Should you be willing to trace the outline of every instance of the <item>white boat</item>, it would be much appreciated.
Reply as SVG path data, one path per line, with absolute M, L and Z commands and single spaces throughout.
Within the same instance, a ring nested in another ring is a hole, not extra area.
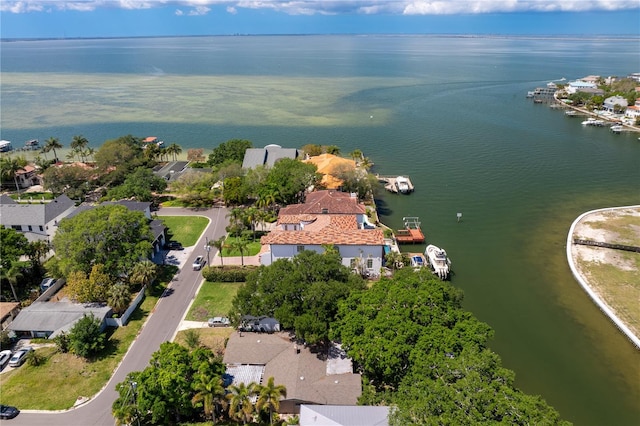
M 621 125 L 615 125 L 611 126 L 610 130 L 615 133 L 621 133 L 624 129 L 625 128 Z
M 565 115 L 569 116 L 573 116 L 577 115 L 576 111 L 574 110 L 567 110 L 566 112 L 565 110 Z
M 13 150 L 13 148 L 10 141 L 4 140 L 0 140 L 0 152 L 8 152 Z
M 605 123 L 604 120 L 601 120 L 591 117 L 581 123 L 583 125 L 597 126 L 599 127 L 604 126 Z
M 430 267 L 435 275 L 436 274 L 439 278 L 444 280 L 449 278 L 450 274 L 451 262 L 447 255 L 446 251 L 434 245 L 428 245 L 425 251 L 425 254 Z
M 411 189 L 408 178 L 402 176 L 398 176 L 395 181 L 396 187 L 398 192 L 406 194 L 410 192 L 412 190 Z

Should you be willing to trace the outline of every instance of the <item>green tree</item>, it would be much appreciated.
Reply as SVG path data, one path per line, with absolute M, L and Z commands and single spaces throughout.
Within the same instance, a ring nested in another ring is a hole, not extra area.
M 11 228 L 7 228 L 3 225 L 0 225 L 0 263 L 3 270 L 7 270 L 11 267 L 12 263 L 18 261 L 21 256 L 28 253 L 29 242 L 23 234 Z
M 75 137 L 74 135 L 70 144 L 70 147 L 73 153 L 78 155 L 80 161 L 85 161 L 84 151 L 87 147 L 89 143 L 88 139 L 81 135 L 76 135 Z
M 215 247 L 218 251 L 219 256 L 221 264 L 221 267 L 224 267 L 223 260 L 222 251 L 225 246 L 226 236 L 222 236 L 216 240 L 213 240 L 209 241 L 209 245 Z
M 153 238 L 146 218 L 142 212 L 131 211 L 122 205 L 107 205 L 98 207 L 80 213 L 72 218 L 61 220 L 53 242 L 59 269 L 66 277 L 70 272 L 78 270 L 88 274 L 94 264 L 103 264 L 109 275 L 115 279 L 127 274 L 140 259 L 148 257 L 152 249 L 151 242 Z
M 277 161 L 271 169 L 266 182 L 264 186 L 259 189 L 258 197 L 261 197 L 272 192 L 278 194 L 277 202 L 281 202 L 285 204 L 292 204 L 304 201 L 304 195 L 309 188 L 316 186 L 320 183 L 322 176 L 317 171 L 317 167 L 313 164 L 308 164 L 297 160 L 284 158 Z
M 195 407 L 202 403 L 205 417 L 210 417 L 215 425 L 218 412 L 217 411 L 219 407 L 223 409 L 226 408 L 227 404 L 225 397 L 226 393 L 222 378 L 218 376 L 209 377 L 205 375 L 198 375 L 194 387 L 195 394 L 191 400 Z
M 167 186 L 166 180 L 154 174 L 150 169 L 143 167 L 139 167 L 129 175 L 121 185 L 111 188 L 103 198 L 105 200 L 134 199 L 138 201 L 149 202 L 153 200 L 153 192 L 162 192 Z
M 334 145 L 331 145 L 326 147 L 326 153 L 334 155 L 339 155 L 340 153 L 340 149 L 338 146 Z
M 192 350 L 200 346 L 201 343 L 200 338 L 200 334 L 194 329 L 189 329 L 184 332 L 184 339 L 185 343 L 190 350 Z
M 130 135 L 120 137 L 116 139 L 106 141 L 96 152 L 94 156 L 98 168 L 105 173 L 101 178 L 108 186 L 121 184 L 131 171 L 144 164 L 145 160 L 143 150 L 141 146 L 141 140 Z
M 220 145 L 215 148 L 208 158 L 208 164 L 213 167 L 218 166 L 230 160 L 241 164 L 244 158 L 245 151 L 252 147 L 252 141 L 241 139 L 232 139 L 220 144 Z
M 286 397 L 287 393 L 285 385 L 275 385 L 274 381 L 274 377 L 270 377 L 267 382 L 267 384 L 258 387 L 258 398 L 256 402 L 256 409 L 260 411 L 268 408 L 269 414 L 270 424 L 273 424 L 273 411 L 279 409 L 280 404 L 280 400 L 282 397 Z
M 105 336 L 100 329 L 100 320 L 92 315 L 84 315 L 81 319 L 77 321 L 71 329 L 69 335 L 69 341 L 72 352 L 77 355 L 84 358 L 88 358 L 98 353 L 105 347 Z
M 323 153 L 323 149 L 321 145 L 317 144 L 307 144 L 302 147 L 302 151 L 307 155 L 310 157 L 321 155 Z
M 391 267 L 394 271 L 399 267 L 400 267 L 404 266 L 402 253 L 394 251 L 391 251 L 385 255 L 385 258 L 386 264 L 391 266 Z
M 173 143 L 166 148 L 167 154 L 169 154 L 173 156 L 173 161 L 177 161 L 177 156 L 181 154 L 182 153 L 182 149 L 179 144 Z
M 144 260 L 135 264 L 132 269 L 129 279 L 131 283 L 139 285 L 142 287 L 148 286 L 152 283 L 155 278 L 157 274 L 158 270 L 157 266 L 152 262 L 148 260 Z
M 243 237 L 237 237 L 230 240 L 231 241 L 228 245 L 229 247 L 232 251 L 236 251 L 236 250 L 240 252 L 241 260 L 241 264 L 244 268 L 244 254 L 247 249 L 249 242 Z
M 109 290 L 107 303 L 116 313 L 121 314 L 128 308 L 131 301 L 131 293 L 128 287 L 121 283 L 119 283 L 112 286 Z
M 49 242 L 45 240 L 37 240 L 29 242 L 27 249 L 27 254 L 34 268 L 40 268 L 42 264 L 43 259 L 47 256 L 51 248 Z
M 18 159 L 10 156 L 0 157 L 0 173 L 2 180 L 7 179 L 13 179 L 15 186 L 17 192 L 20 188 L 17 179 L 17 172 L 22 169 L 22 167 Z
M 256 394 L 256 383 L 250 383 L 248 386 L 243 383 L 239 383 L 238 385 L 232 385 L 228 387 L 228 392 L 227 396 L 229 409 L 229 415 L 232 419 L 236 419 L 246 425 L 247 423 L 251 422 L 255 413 L 255 407 L 250 399 Z
M 3 270 L 3 277 L 9 284 L 15 301 L 19 301 L 16 291 L 16 287 L 19 283 L 20 279 L 24 276 L 22 269 L 18 262 L 12 262 L 7 270 Z
M 43 147 L 43 152 L 49 152 L 53 150 L 55 159 L 56 162 L 58 159 L 57 153 L 56 149 L 60 149 L 64 146 L 59 142 L 59 139 L 54 137 L 49 137 L 45 142 L 44 146 Z
M 43 177 L 44 189 L 48 190 L 56 194 L 66 194 L 69 198 L 82 200 L 87 193 L 96 187 L 96 182 L 93 174 L 96 172 L 79 166 L 71 165 L 65 165 L 61 167 L 49 167 L 43 173 Z

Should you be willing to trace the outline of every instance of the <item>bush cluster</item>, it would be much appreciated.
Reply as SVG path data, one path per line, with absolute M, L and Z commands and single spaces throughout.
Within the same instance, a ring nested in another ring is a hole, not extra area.
M 204 278 L 210 282 L 245 282 L 247 275 L 255 270 L 256 266 L 228 266 L 222 267 L 214 266 L 204 267 L 202 273 Z

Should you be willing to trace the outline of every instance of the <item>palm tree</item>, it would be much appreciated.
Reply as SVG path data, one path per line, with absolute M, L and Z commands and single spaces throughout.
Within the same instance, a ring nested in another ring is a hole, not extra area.
M 265 408 L 269 408 L 269 414 L 270 424 L 272 424 L 273 416 L 273 411 L 279 409 L 281 396 L 286 398 L 287 393 L 285 385 L 274 385 L 274 377 L 270 377 L 266 385 L 259 386 L 258 399 L 256 403 L 256 409 L 260 411 Z
M 73 137 L 70 146 L 74 153 L 78 154 L 79 160 L 81 161 L 85 161 L 84 154 L 84 150 L 88 145 L 89 141 L 85 137 L 81 135 L 77 135 Z
M 340 152 L 340 148 L 338 146 L 334 145 L 331 145 L 326 147 L 326 153 L 338 156 Z
M 120 314 L 125 311 L 128 307 L 131 301 L 131 295 L 130 291 L 127 286 L 121 283 L 119 283 L 112 286 L 109 290 L 108 305 L 116 312 Z
M 359 159 L 360 161 L 363 157 L 363 154 L 361 150 L 360 149 L 356 149 L 350 153 L 351 158 L 356 162 L 356 165 Z
M 57 153 L 56 149 L 60 149 L 64 146 L 59 142 L 59 139 L 54 137 L 49 137 L 45 142 L 43 149 L 44 152 L 48 152 L 52 150 L 53 150 L 56 162 L 58 159 Z
M 360 167 L 361 167 L 366 170 L 368 170 L 373 166 L 373 162 L 367 157 L 363 157 L 360 163 Z
M 18 159 L 11 157 L 5 157 L 1 159 L 0 165 L 1 173 L 2 177 L 8 179 L 13 178 L 17 191 L 21 190 L 20 189 L 17 179 L 17 173 L 22 167 Z
M 385 259 L 387 263 L 387 264 L 391 264 L 393 270 L 395 271 L 396 267 L 401 264 L 403 264 L 403 257 L 401 253 L 395 251 L 391 251 L 385 255 Z
M 229 246 L 233 251 L 237 250 L 240 252 L 241 256 L 241 265 L 244 266 L 244 253 L 248 246 L 248 241 L 243 237 L 237 237 L 233 239 L 229 245 Z
M 136 264 L 135 264 L 132 270 L 129 278 L 131 283 L 139 284 L 143 287 L 147 286 L 152 283 L 155 277 L 157 272 L 157 268 L 155 264 L 149 260 L 145 260 Z
M 10 268 L 5 272 L 4 277 L 8 282 L 12 291 L 15 301 L 18 302 L 19 300 L 15 289 L 15 285 L 17 285 L 19 281 L 23 276 L 21 268 L 16 262 L 12 262 Z
M 256 394 L 256 383 L 251 382 L 248 386 L 243 383 L 237 385 L 232 385 L 228 387 L 229 393 L 225 396 L 229 401 L 229 416 L 243 422 L 245 425 L 252 420 L 254 413 L 254 407 L 251 401 L 251 397 Z
M 177 160 L 177 156 L 182 153 L 182 149 L 179 144 L 173 143 L 166 148 L 167 153 L 172 155 L 173 156 L 173 160 L 176 161 Z
M 253 233 L 253 241 L 255 241 L 255 227 L 256 229 L 255 223 L 258 218 L 259 213 L 258 212 L 259 210 L 255 207 L 250 207 L 245 210 L 244 211 L 244 218 L 250 223 L 251 229 Z
M 222 377 L 216 376 L 211 378 L 201 375 L 195 384 L 194 389 L 196 392 L 192 399 L 194 406 L 199 402 L 202 402 L 204 410 L 205 416 L 211 416 L 214 424 L 216 423 L 217 413 L 216 413 L 218 405 L 226 409 L 227 402 L 225 398 L 226 389 L 224 388 Z
M 218 239 L 209 241 L 209 245 L 215 247 L 218 251 L 221 263 L 221 267 L 224 267 L 223 262 L 223 260 L 222 251 L 225 245 L 226 236 L 222 236 Z

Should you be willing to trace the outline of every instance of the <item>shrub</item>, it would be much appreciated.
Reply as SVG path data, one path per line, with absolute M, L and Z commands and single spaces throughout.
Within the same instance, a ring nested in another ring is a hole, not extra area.
M 43 364 L 46 360 L 46 358 L 41 355 L 37 352 L 37 351 L 33 350 L 28 353 L 26 361 L 28 365 L 33 366 L 39 366 Z
M 245 282 L 247 275 L 255 270 L 256 266 L 248 266 L 242 267 L 238 266 L 212 267 L 204 267 L 202 273 L 205 279 L 210 282 Z

